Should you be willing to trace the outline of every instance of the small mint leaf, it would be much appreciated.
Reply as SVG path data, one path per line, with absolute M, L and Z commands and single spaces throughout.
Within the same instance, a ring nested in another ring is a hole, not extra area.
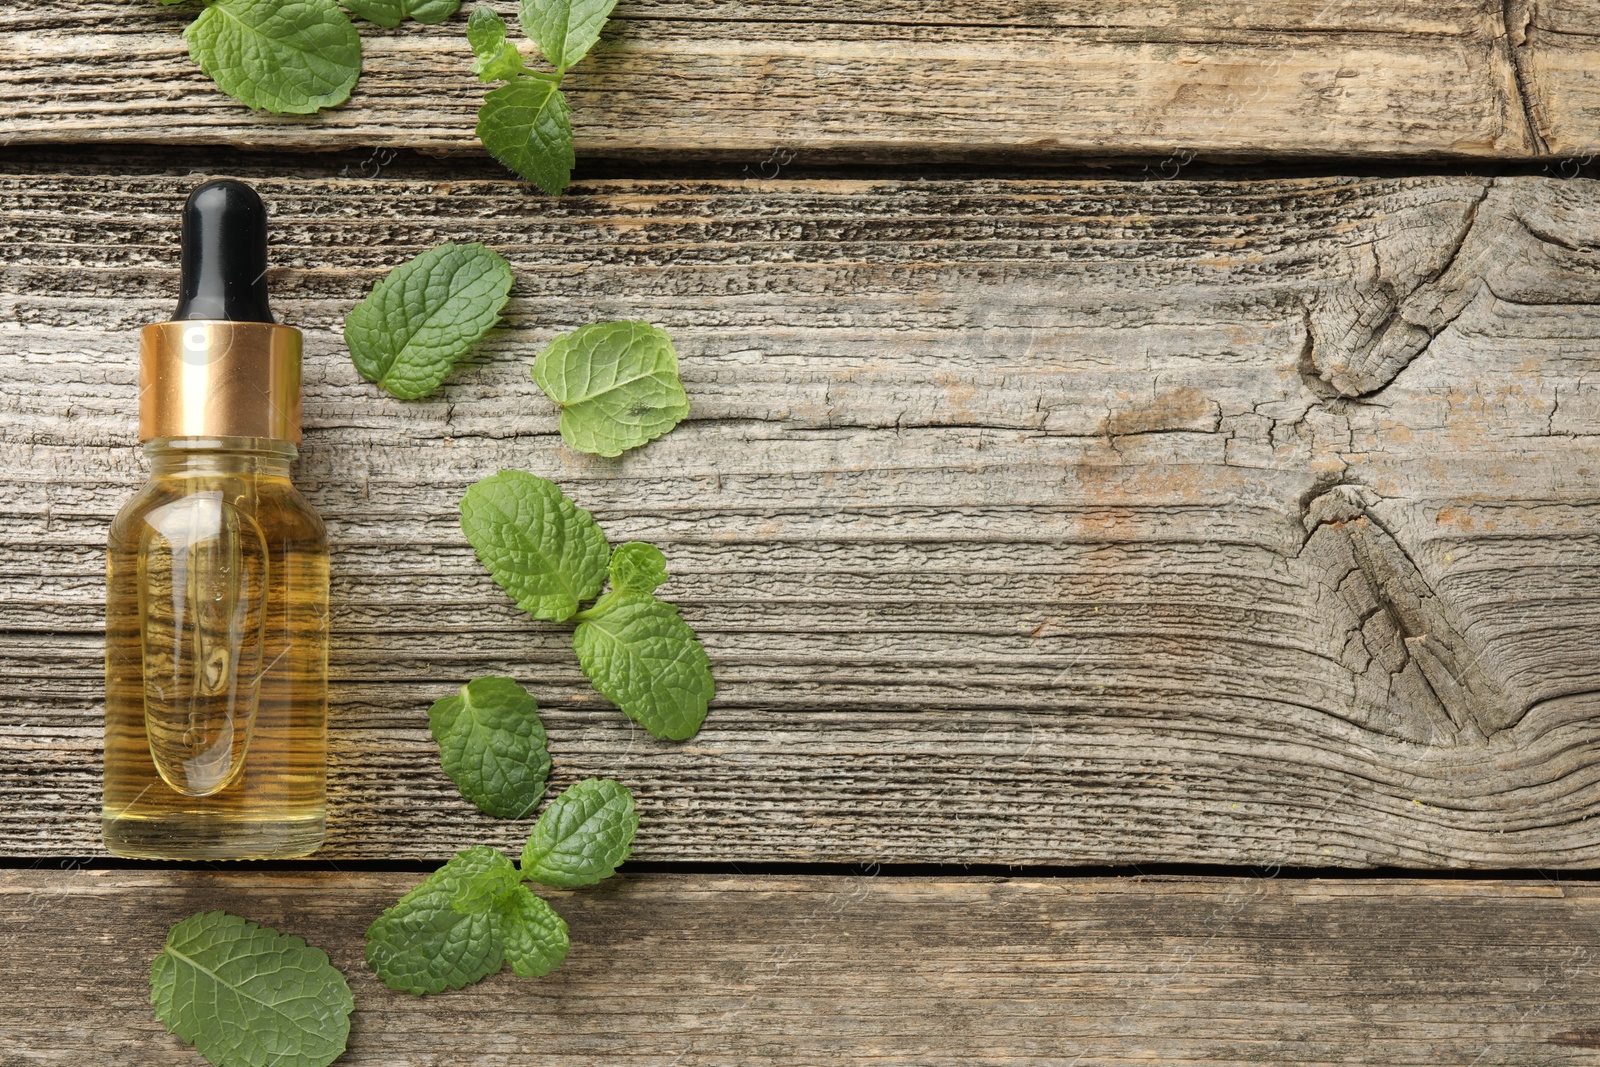
M 404 17 L 405 12 L 402 0 L 340 0 L 343 7 L 350 12 L 367 21 L 386 28 L 393 28 L 398 26 Z
M 370 968 L 388 987 L 418 995 L 462 988 L 500 970 L 503 963 L 503 941 L 496 916 L 496 900 L 507 891 L 506 869 L 515 870 L 509 859 L 497 850 L 482 845 L 463 850 L 384 912 L 367 930 L 366 959 Z
M 560 430 L 565 443 L 577 450 L 612 457 L 644 444 L 674 428 L 689 412 L 689 404 L 679 376 L 677 355 L 666 332 L 645 322 L 621 321 L 588 325 L 552 341 L 537 358 L 531 373 L 536 383 L 561 409 Z
M 642 542 L 630 542 L 619 546 L 613 551 L 609 566 L 609 578 L 612 589 L 621 592 L 645 595 L 653 594 L 669 577 L 664 556 L 656 546 Z
M 489 676 L 469 681 L 457 694 L 437 701 L 429 710 L 430 730 L 440 746 L 442 767 L 466 798 L 488 814 L 503 818 L 522 818 L 530 813 L 542 795 L 551 764 L 535 698 L 512 679 Z
M 420 24 L 429 25 L 442 23 L 454 15 L 460 6 L 461 0 L 402 0 L 405 15 Z
M 472 864 L 483 864 L 462 878 L 450 903 L 455 912 L 465 915 L 478 915 L 498 910 L 503 901 L 521 886 L 521 876 L 515 865 L 498 850 L 484 849 L 494 855 L 475 856 Z
M 480 108 L 476 132 L 484 146 L 499 162 L 552 195 L 559 195 L 567 186 L 575 159 L 573 150 L 569 107 L 554 78 L 522 72 L 507 84 L 490 92 Z
M 522 877 L 551 886 L 573 887 L 591 884 L 611 876 L 630 852 L 639 821 L 631 794 L 616 780 L 588 778 L 573 785 L 554 800 L 541 815 L 524 847 L 521 859 Z
M 657 738 L 685 740 L 699 731 L 716 690 L 709 659 L 693 631 L 679 616 L 676 608 L 653 597 L 623 590 L 609 593 L 579 615 L 573 643 L 582 670 L 594 688 Z
M 511 267 L 499 254 L 478 243 L 464 244 L 444 243 L 391 270 L 345 318 L 344 337 L 354 363 L 361 375 L 402 400 L 418 399 L 434 391 L 463 355 L 495 325 L 508 299 L 512 281 Z
M 435 24 L 445 21 L 459 9 L 460 0 L 339 0 L 346 9 L 369 22 L 388 28 L 394 28 L 406 17 L 423 24 Z
M 322 950 L 307 945 L 304 940 L 221 911 L 197 914 L 174 925 L 151 967 L 151 1002 L 158 1020 L 217 1067 L 326 1067 L 345 1051 L 353 1000 L 348 984 Z
M 505 957 L 515 974 L 522 977 L 539 977 L 558 968 L 568 952 L 569 938 L 567 925 L 548 903 L 523 886 L 518 886 L 515 891 L 500 898 L 497 902 L 496 916 L 503 936 Z
M 352 23 L 333 0 L 213 0 L 185 31 L 192 60 L 226 93 L 249 107 L 279 113 L 308 114 L 346 101 L 361 72 L 360 39 Z
M 616 0 L 520 0 L 520 19 L 524 32 L 535 41 L 547 62 L 562 71 L 578 63 L 597 41 L 603 27 L 616 4 Z
M 576 506 L 553 482 L 525 472 L 506 470 L 471 485 L 461 502 L 461 526 L 467 539 L 496 582 L 532 617 L 560 622 L 574 615 L 580 603 L 597 595 L 605 578 L 610 551 L 603 532 L 588 512 Z
M 468 41 L 476 57 L 471 68 L 482 82 L 489 82 L 514 79 L 524 68 L 523 59 L 515 46 L 507 40 L 506 26 L 502 18 L 489 6 L 480 6 L 469 17 L 467 33 Z

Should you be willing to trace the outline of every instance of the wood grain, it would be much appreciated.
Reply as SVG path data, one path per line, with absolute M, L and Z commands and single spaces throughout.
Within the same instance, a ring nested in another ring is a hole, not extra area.
M 1600 903 L 1596 883 L 1206 879 L 1028 879 L 640 875 L 550 897 L 571 926 L 573 948 L 563 968 L 542 980 L 500 975 L 468 989 L 421 1000 L 387 990 L 363 966 L 364 928 L 421 875 L 18 871 L 0 875 L 2 1063 L 42 1065 L 121 1061 L 164 1067 L 202 1063 L 154 1020 L 148 1005 L 148 966 L 171 924 L 198 910 L 221 908 L 302 936 L 325 950 L 350 980 L 357 1007 L 344 1066 L 434 1067 L 542 1062 L 648 1065 L 955 1064 L 1200 1064 L 1571 1065 L 1592 1063 L 1600 1001 L 1592 976 Z
M 598 182 L 554 202 L 512 182 L 253 174 L 273 210 L 276 307 L 307 331 L 306 444 L 298 475 L 334 538 L 332 857 L 439 857 L 470 843 L 518 844 L 527 828 L 481 817 L 454 794 L 424 728 L 427 704 L 478 673 L 507 673 L 532 687 L 545 711 L 560 784 L 589 773 L 618 776 L 640 796 L 642 859 L 1589 866 L 1599 859 L 1600 568 L 1594 472 L 1599 470 L 1600 184 L 1583 180 L 1443 178 L 1221 182 Z M 143 478 L 135 445 L 135 328 L 168 314 L 174 283 L 174 214 L 196 174 L 107 175 L 80 169 L 0 180 L 8 258 L 0 288 L 0 631 L 0 852 L 35 856 L 97 852 L 102 547 L 109 518 Z M 655 540 L 675 573 L 664 590 L 706 640 L 720 691 L 704 733 L 681 747 L 652 742 L 585 687 L 562 628 L 526 622 L 493 585 L 459 535 L 454 506 L 468 483 L 505 466 L 553 476 L 617 538 Z M 491 241 L 518 274 L 506 324 L 434 399 L 408 404 L 381 397 L 354 373 L 336 332 L 343 315 L 388 265 L 444 239 Z M 612 316 L 652 319 L 676 337 L 694 410 L 678 431 L 617 461 L 566 451 L 528 362 L 553 333 Z
M 1129 157 L 1207 158 L 1377 157 L 1499 159 L 1584 156 L 1600 148 L 1600 28 L 1588 0 L 1433 0 L 1405 5 L 1356 0 L 1037 0 L 1027 3 L 969 0 L 935 6 L 904 0 L 741 1 L 708 6 L 675 0 L 623 2 L 594 57 L 569 75 L 580 158 L 741 160 L 757 169 L 795 162 Z M 463 16 L 446 25 L 385 31 L 363 23 L 365 71 L 350 104 L 312 119 L 254 114 L 218 93 L 189 60 L 180 34 L 193 10 L 104 0 L 47 0 L 0 11 L 0 133 L 3 143 L 188 143 L 322 150 L 373 145 L 478 151 L 473 128 L 483 89 L 470 74 Z

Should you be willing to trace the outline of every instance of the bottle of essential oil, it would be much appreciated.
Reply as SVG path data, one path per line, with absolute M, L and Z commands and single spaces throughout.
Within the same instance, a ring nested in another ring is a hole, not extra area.
M 301 856 L 323 842 L 325 813 L 328 550 L 324 526 L 289 480 L 300 437 L 301 333 L 272 321 L 266 291 L 267 212 L 254 190 L 238 181 L 212 181 L 194 190 L 183 210 L 182 292 L 173 320 L 146 326 L 141 337 L 140 433 L 151 479 L 115 518 L 109 536 L 106 636 L 106 716 L 103 839 L 109 851 L 122 856 L 176 859 L 239 859 Z

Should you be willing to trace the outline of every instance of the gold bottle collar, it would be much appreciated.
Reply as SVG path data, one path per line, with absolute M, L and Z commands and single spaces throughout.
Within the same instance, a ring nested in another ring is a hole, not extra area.
M 252 437 L 282 440 L 298 444 L 301 438 L 301 332 L 295 328 L 269 323 L 188 320 L 150 324 L 141 331 L 140 441 L 166 437 Z

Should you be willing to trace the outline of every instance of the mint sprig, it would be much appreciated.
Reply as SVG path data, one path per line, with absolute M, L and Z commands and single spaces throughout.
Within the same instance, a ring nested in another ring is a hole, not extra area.
M 158 1020 L 217 1067 L 326 1067 L 345 1051 L 353 1000 L 347 981 L 330 963 L 327 954 L 302 940 L 219 910 L 193 915 L 170 928 L 164 948 L 151 963 L 151 1002 Z
M 484 82 L 503 80 L 508 83 L 490 92 L 481 106 L 476 131 L 485 148 L 501 163 L 554 196 L 560 194 L 569 183 L 574 157 L 569 105 L 559 86 L 567 70 L 581 60 L 594 45 L 617 0 L 521 0 L 520 22 L 554 72 L 529 71 L 514 46 L 507 43 L 504 21 L 491 8 L 480 6 L 469 19 L 469 43 L 476 57 L 472 69 Z
M 184 32 L 192 60 L 227 94 L 249 107 L 284 114 L 308 114 L 346 101 L 362 70 L 360 39 L 350 20 L 334 0 L 208 0 L 206 7 Z
M 346 317 L 343 336 L 360 375 L 402 400 L 422 398 L 436 390 L 461 357 L 499 321 L 513 282 L 510 266 L 503 257 L 480 243 L 458 244 L 447 241 L 392 269 Z
M 550 764 L 545 732 L 538 716 L 536 699 L 512 679 L 492 676 L 471 680 L 454 695 L 437 701 L 429 710 L 430 730 L 440 746 L 442 767 L 464 796 L 488 814 L 504 818 L 521 818 L 530 813 L 544 792 Z
M 655 547 L 636 541 L 611 552 L 599 524 L 551 482 L 523 471 L 503 471 L 470 487 L 460 503 L 463 533 L 496 582 L 533 618 L 561 622 L 576 615 L 574 646 L 581 667 L 595 689 L 656 737 L 684 741 L 698 732 L 715 691 L 709 658 L 694 631 L 679 616 L 676 608 L 653 597 L 654 590 L 667 578 L 664 558 Z M 613 590 L 579 614 L 579 603 L 596 597 L 609 574 Z M 470 783 L 471 791 L 489 787 L 489 783 Z
M 531 373 L 536 383 L 560 408 L 560 431 L 564 441 L 574 449 L 612 458 L 655 439 L 675 427 L 689 413 L 688 399 L 679 376 L 677 354 L 666 332 L 646 322 L 615 321 L 588 325 L 552 341 L 537 358 Z
M 462 851 L 380 915 L 367 930 L 366 960 L 375 974 L 391 988 L 419 995 L 461 988 L 500 971 L 508 962 L 515 974 L 528 978 L 549 973 L 563 962 L 569 947 L 568 927 L 548 903 L 528 890 L 524 880 L 557 886 L 586 886 L 609 876 L 629 853 L 638 824 L 631 794 L 615 780 L 590 778 L 572 785 L 542 813 L 525 847 L 521 871 L 499 850 L 480 845 Z

